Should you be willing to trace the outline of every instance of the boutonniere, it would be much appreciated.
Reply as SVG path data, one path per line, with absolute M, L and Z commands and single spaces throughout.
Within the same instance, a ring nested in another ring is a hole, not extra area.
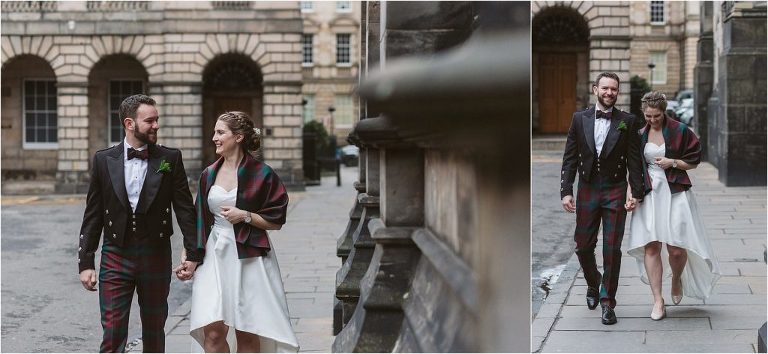
M 622 132 L 627 130 L 627 125 L 626 127 L 625 121 L 621 121 L 618 126 L 617 129 L 617 130 Z
M 159 173 L 172 172 L 170 163 L 163 159 L 160 163 L 160 165 L 156 173 Z

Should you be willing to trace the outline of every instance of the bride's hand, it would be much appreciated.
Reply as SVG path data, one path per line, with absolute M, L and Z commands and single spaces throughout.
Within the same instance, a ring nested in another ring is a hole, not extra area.
M 673 166 L 673 160 L 665 157 L 655 157 L 655 164 L 665 170 Z
M 633 211 L 636 207 L 636 199 L 631 197 L 629 198 L 627 198 L 627 199 L 624 206 L 627 211 Z
M 236 207 L 232 206 L 222 206 L 222 216 L 233 225 L 244 221 L 246 213 L 240 209 Z

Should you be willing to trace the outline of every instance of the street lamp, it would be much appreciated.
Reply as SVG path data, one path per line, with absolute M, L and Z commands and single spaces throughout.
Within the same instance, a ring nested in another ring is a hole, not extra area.
M 649 62 L 647 65 L 650 70 L 650 80 L 649 84 L 652 92 L 653 89 L 653 69 L 654 69 L 656 65 L 652 62 Z
M 334 135 L 334 124 L 333 113 L 336 110 L 334 106 L 330 106 L 329 105 L 328 110 L 330 117 L 330 135 Z

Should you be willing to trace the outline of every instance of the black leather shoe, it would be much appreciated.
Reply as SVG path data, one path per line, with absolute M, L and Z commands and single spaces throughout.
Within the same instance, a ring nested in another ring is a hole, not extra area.
M 602 324 L 607 325 L 611 325 L 617 323 L 617 318 L 614 311 L 613 310 L 609 305 L 605 304 L 601 304 L 602 310 L 602 314 L 601 318 Z
M 599 301 L 599 292 L 597 289 L 590 287 L 587 288 L 586 299 L 587 305 L 590 310 L 594 310 L 597 306 Z

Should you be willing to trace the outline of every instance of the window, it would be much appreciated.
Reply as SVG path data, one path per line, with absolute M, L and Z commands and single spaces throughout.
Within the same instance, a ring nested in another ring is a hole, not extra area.
M 336 1 L 336 8 L 337 12 L 351 12 L 352 10 L 351 5 L 351 1 Z
M 301 12 L 314 12 L 314 3 L 311 1 L 300 1 L 300 6 Z
M 57 133 L 57 93 L 56 82 L 53 80 L 24 80 L 23 108 L 24 124 L 24 148 L 57 148 L 58 137 Z
M 122 122 L 119 117 L 119 107 L 123 100 L 129 96 L 144 92 L 142 80 L 114 80 L 110 82 L 108 97 L 109 97 L 108 105 L 109 109 L 108 116 L 108 145 L 118 144 L 123 141 L 125 134 Z
M 337 34 L 336 59 L 337 65 L 350 65 L 350 34 Z
M 304 99 L 303 110 L 303 115 L 302 113 L 304 123 L 310 122 L 315 120 L 315 102 L 314 95 L 305 95 L 303 101 Z
M 652 77 L 651 84 L 667 84 L 667 52 L 650 52 L 650 62 L 656 65 L 652 71 Z
M 664 1 L 650 1 L 650 12 L 651 24 L 664 24 Z
M 305 66 L 313 66 L 313 34 L 302 34 L 302 65 Z
M 336 109 L 334 113 L 334 126 L 338 128 L 351 127 L 354 121 L 354 115 L 352 102 L 352 98 L 348 95 L 336 95 L 334 105 Z

